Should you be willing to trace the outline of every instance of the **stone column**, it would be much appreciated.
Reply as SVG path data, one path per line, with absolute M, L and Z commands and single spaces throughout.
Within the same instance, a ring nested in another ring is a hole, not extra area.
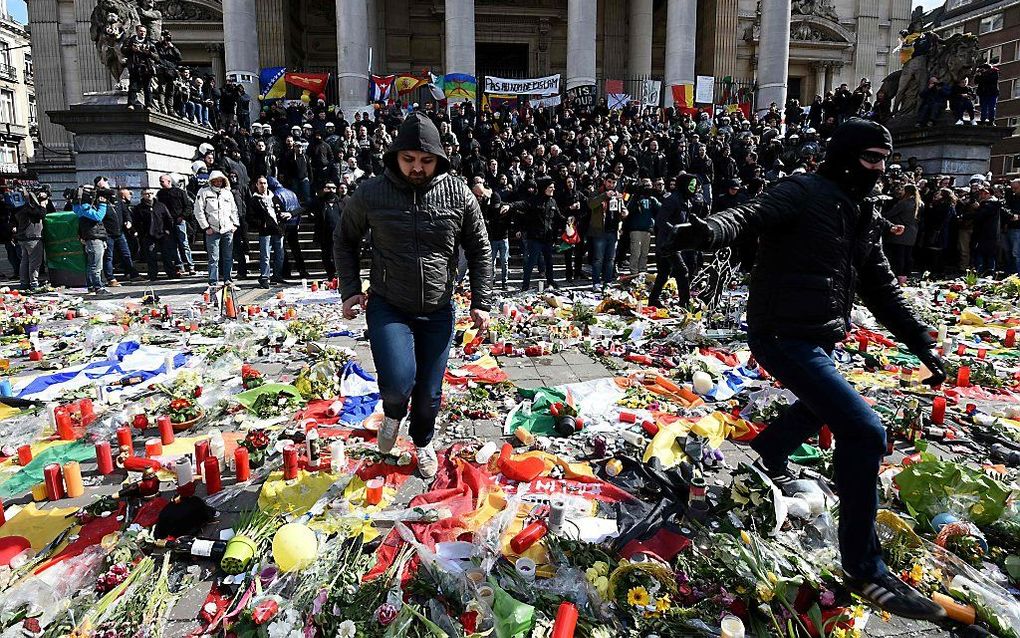
M 445 0 L 445 62 L 444 73 L 461 73 L 475 76 L 475 25 L 474 4 L 472 0 Z
M 880 85 L 882 78 L 876 76 L 880 33 L 879 26 L 879 0 L 860 0 L 857 4 L 856 21 L 857 21 L 856 40 L 854 51 L 854 77 L 851 86 L 855 88 L 861 79 L 866 77 L 873 80 L 875 86 Z
M 673 105 L 671 86 L 679 84 L 694 84 L 696 79 L 695 74 L 695 60 L 696 38 L 697 0 L 668 0 L 667 11 L 664 80 L 664 90 L 666 97 L 666 105 Z
M 252 122 L 257 119 L 259 111 L 259 85 L 258 80 L 259 64 L 258 24 L 255 3 L 248 0 L 223 0 L 223 24 L 226 80 L 241 83 L 250 97 L 250 115 Z
M 628 69 L 632 80 L 641 77 L 648 78 L 651 74 L 652 41 L 653 25 L 653 0 L 629 0 L 630 4 L 629 21 L 629 42 Z
M 369 50 L 367 0 L 336 0 L 338 56 L 338 80 L 340 105 L 345 108 L 355 108 L 367 105 L 369 85 Z
M 826 92 L 833 90 L 834 78 L 834 64 L 830 62 L 825 64 L 825 73 L 824 88 Z
M 815 72 L 815 78 L 814 91 L 816 95 L 821 95 L 823 98 L 826 90 L 825 86 L 826 82 L 826 64 L 817 62 L 812 64 L 812 67 Z
M 579 86 L 596 84 L 596 44 L 597 0 L 568 0 L 567 37 L 567 61 L 566 90 Z
M 222 44 L 215 43 L 207 45 L 206 49 L 210 56 L 210 62 L 213 74 L 219 87 L 223 87 L 225 82 L 224 46 Z
M 742 41 L 738 33 L 739 21 L 738 0 L 716 0 L 715 13 L 714 44 L 714 75 L 718 81 L 727 76 L 734 77 L 737 67 L 737 44 Z
M 782 111 L 785 106 L 787 91 L 791 19 L 791 0 L 761 0 L 761 28 L 758 51 L 758 86 L 757 107 L 759 112 L 767 111 L 771 103 L 776 103 Z

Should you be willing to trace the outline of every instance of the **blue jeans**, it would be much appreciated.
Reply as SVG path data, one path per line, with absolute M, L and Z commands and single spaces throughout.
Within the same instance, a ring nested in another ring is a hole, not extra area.
M 544 260 L 544 264 L 546 277 L 546 282 L 548 286 L 554 286 L 553 271 L 552 246 L 551 243 L 528 239 L 527 244 L 528 248 L 526 261 L 524 270 L 522 287 L 525 290 L 529 289 L 533 270 L 540 258 Z
M 233 232 L 223 233 L 205 234 L 205 240 L 208 256 L 209 285 L 214 286 L 221 282 L 226 283 L 231 281 L 231 277 L 233 262 L 233 251 L 232 246 Z
M 199 102 L 191 102 L 195 119 L 199 124 L 209 126 L 209 110 L 207 106 Z
M 799 399 L 752 441 L 751 446 L 770 470 L 777 471 L 785 468 L 789 457 L 806 439 L 818 433 L 823 424 L 828 425 L 836 440 L 834 455 L 836 489 L 840 498 L 839 541 L 843 568 L 851 577 L 869 579 L 885 571 L 880 544 L 875 529 L 875 518 L 878 507 L 877 479 L 880 463 L 886 452 L 886 433 L 880 418 L 846 379 L 839 374 L 830 355 L 831 350 L 803 340 L 751 334 L 748 341 L 750 348 L 758 362 Z
M 1007 229 L 1007 241 L 1011 260 L 1010 265 L 1012 268 L 1011 272 L 1014 274 L 1020 274 L 1020 229 Z
M 86 283 L 89 291 L 94 291 L 103 288 L 102 275 L 102 270 L 104 258 L 104 254 L 106 250 L 106 240 L 101 239 L 83 240 L 87 265 L 86 270 Z
M 502 239 L 500 240 L 491 240 L 490 243 L 492 254 L 494 269 L 497 262 L 501 268 L 501 281 L 503 286 L 506 287 L 508 275 L 509 251 L 509 239 Z
M 259 236 L 259 251 L 260 279 L 267 280 L 273 277 L 282 279 L 283 275 L 284 249 L 283 239 L 283 235 L 278 236 Z
M 615 257 L 618 237 L 616 232 L 596 232 L 592 233 L 591 239 L 592 257 L 592 286 L 607 285 L 612 282 L 615 277 Z
M 426 446 L 433 437 L 435 422 L 441 403 L 442 385 L 454 331 L 455 312 L 452 304 L 429 314 L 417 315 L 399 309 L 377 295 L 372 295 L 369 300 L 366 313 L 368 337 L 377 371 L 379 389 L 385 416 L 400 420 L 407 414 L 410 401 L 409 433 L 416 446 Z
M 104 257 L 104 273 L 107 280 L 115 279 L 114 264 L 115 256 L 120 258 L 123 272 L 127 275 L 133 277 L 138 274 L 135 269 L 126 236 L 122 235 L 118 237 L 108 237 L 106 251 Z
M 980 103 L 981 121 L 994 123 L 998 98 L 998 96 L 985 96 L 980 98 Z
M 188 235 L 188 229 L 187 222 L 183 220 L 175 226 L 176 252 L 176 265 L 182 269 L 194 270 L 194 265 Z

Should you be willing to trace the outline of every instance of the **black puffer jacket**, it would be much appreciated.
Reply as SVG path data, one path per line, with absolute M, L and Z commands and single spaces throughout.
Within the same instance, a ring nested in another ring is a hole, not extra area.
M 384 298 L 389 303 L 410 313 L 431 313 L 451 303 L 458 262 L 458 248 L 463 247 L 469 262 L 472 308 L 488 311 L 491 306 L 491 251 L 481 210 L 475 197 L 465 183 L 447 174 L 449 163 L 440 143 L 438 129 L 426 117 L 414 114 L 406 119 L 385 156 L 385 174 L 365 181 L 350 198 L 334 235 L 333 249 L 344 300 L 361 292 L 359 255 L 362 238 L 371 229 L 372 259 L 370 278 L 371 292 Z M 438 159 L 434 178 L 424 186 L 413 186 L 401 175 L 396 154 L 403 150 L 420 150 L 436 155 Z
M 913 314 L 902 297 L 881 246 L 881 229 L 874 205 L 868 199 L 858 205 L 832 180 L 817 174 L 802 174 L 784 180 L 752 202 L 720 212 L 707 218 L 710 236 L 707 248 L 717 248 L 754 235 L 760 236 L 757 258 L 751 277 L 747 316 L 749 333 L 804 339 L 826 347 L 845 338 L 855 292 L 883 325 L 912 350 L 925 349 L 932 341 L 928 330 Z

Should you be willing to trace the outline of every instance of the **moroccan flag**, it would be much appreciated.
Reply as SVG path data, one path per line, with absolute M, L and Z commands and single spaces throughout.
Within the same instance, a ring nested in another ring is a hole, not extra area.
M 608 78 L 605 82 L 605 92 L 607 95 L 620 94 L 624 94 L 623 81 L 621 80 L 608 80 Z
M 475 76 L 459 73 L 454 73 L 444 75 L 444 88 L 446 99 L 459 98 L 472 100 L 476 99 L 477 93 L 477 81 Z
M 369 102 L 386 102 L 392 100 L 393 87 L 396 77 L 395 75 L 379 76 L 374 74 L 370 76 L 370 89 Z
M 694 108 L 694 83 L 683 83 L 685 84 L 672 85 L 671 88 L 674 104 L 676 107 L 685 108 Z
M 273 99 L 278 99 L 286 96 L 286 85 L 285 81 L 286 67 L 272 67 L 261 69 L 259 77 L 260 89 L 260 96 L 262 100 Z
M 330 73 L 286 73 L 285 79 L 286 83 L 291 85 L 308 91 L 316 96 L 324 92 L 329 79 Z
M 416 76 L 403 74 L 396 77 L 394 84 L 398 95 L 403 95 L 411 92 L 426 84 L 426 79 Z

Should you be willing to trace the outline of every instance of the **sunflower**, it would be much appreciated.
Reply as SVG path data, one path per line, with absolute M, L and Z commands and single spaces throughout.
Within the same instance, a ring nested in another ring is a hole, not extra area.
M 668 611 L 671 606 L 670 600 L 668 595 L 663 595 L 657 599 L 655 604 L 656 612 L 661 613 Z
M 650 597 L 645 587 L 639 586 L 629 590 L 627 597 L 628 604 L 638 607 L 646 607 L 649 603 Z

